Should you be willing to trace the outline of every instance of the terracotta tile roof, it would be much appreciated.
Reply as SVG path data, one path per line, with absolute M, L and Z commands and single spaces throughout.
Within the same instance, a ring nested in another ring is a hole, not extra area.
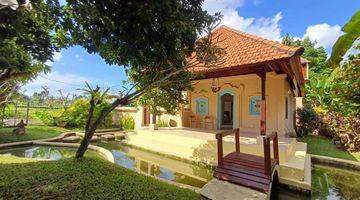
M 278 42 L 273 41 L 233 29 L 226 26 L 221 26 L 213 31 L 214 38 L 219 37 L 219 42 L 217 45 L 225 49 L 225 54 L 222 60 L 221 64 L 211 68 L 198 65 L 191 69 L 192 71 L 197 72 L 205 72 L 222 70 L 222 69 L 230 67 L 239 67 L 244 66 L 276 60 L 287 58 L 289 58 L 295 55 L 301 55 L 303 51 L 303 47 L 292 47 L 284 45 Z

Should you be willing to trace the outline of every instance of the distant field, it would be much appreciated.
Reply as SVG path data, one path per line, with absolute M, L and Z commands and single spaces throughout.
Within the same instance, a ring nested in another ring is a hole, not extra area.
M 27 104 L 18 104 L 17 106 L 14 104 L 10 104 L 6 106 L 6 107 L 1 113 L 1 121 L 4 125 L 5 126 L 12 126 L 16 124 L 21 120 L 25 120 L 23 121 L 26 122 L 27 117 L 26 117 L 28 113 L 28 124 L 35 125 L 43 125 L 42 121 L 37 118 L 35 114 L 38 111 L 55 111 L 63 108 L 59 106 L 53 106 L 53 107 L 41 105 L 29 105 L 29 109 L 27 108 Z

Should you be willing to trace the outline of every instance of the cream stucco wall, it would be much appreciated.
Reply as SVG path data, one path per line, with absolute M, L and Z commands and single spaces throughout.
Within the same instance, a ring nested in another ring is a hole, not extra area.
M 118 107 L 114 110 L 116 111 L 114 117 L 115 115 L 116 121 L 119 121 L 121 117 L 125 115 L 129 115 L 134 119 L 135 123 L 135 129 L 139 129 L 146 126 L 144 126 L 144 120 L 143 118 L 144 114 L 143 107 Z M 182 114 L 178 113 L 180 114 L 174 115 L 164 114 L 160 116 L 157 116 L 157 121 L 160 119 L 165 121 L 168 122 L 171 120 L 175 121 L 176 127 L 181 127 L 183 126 L 182 121 Z M 151 118 L 150 116 L 150 120 L 151 122 Z
M 191 92 L 188 92 L 191 113 L 196 115 L 196 99 L 200 97 L 207 98 L 209 107 L 208 108 L 209 115 L 214 116 L 217 122 L 218 116 L 218 107 L 219 96 L 225 92 L 230 91 L 234 93 L 234 127 L 238 127 L 243 131 L 260 133 L 260 116 L 250 115 L 249 108 L 249 101 L 251 96 L 261 96 L 261 80 L 257 75 L 252 74 L 250 75 L 246 75 L 218 78 L 218 85 L 223 86 L 219 92 L 215 93 L 211 92 L 211 85 L 214 79 L 207 79 L 194 81 L 194 85 L 195 91 Z M 293 124 L 295 107 L 295 101 L 294 94 L 289 90 L 289 86 L 285 75 L 277 75 L 271 72 L 272 73 L 267 73 L 266 84 L 266 103 L 267 105 L 266 110 L 267 132 L 278 131 L 279 134 L 284 134 L 290 132 L 294 132 L 294 128 Z M 285 119 L 285 99 L 287 95 L 289 99 L 289 115 L 288 119 Z M 230 83 L 234 85 L 232 86 L 228 84 L 224 85 L 226 83 Z
M 218 125 L 218 117 L 219 113 L 218 106 L 219 96 L 226 92 L 230 92 L 234 94 L 234 128 L 239 127 L 242 132 L 249 132 L 260 133 L 260 115 L 255 116 L 250 114 L 249 109 L 250 96 L 261 96 L 261 82 L 259 77 L 255 74 L 238 76 L 224 77 L 218 79 L 221 90 L 215 94 L 211 90 L 213 79 L 208 79 L 193 81 L 195 90 L 187 93 L 189 105 L 176 115 L 170 115 L 164 114 L 159 117 L 165 121 L 174 120 L 178 127 L 189 127 L 189 115 L 196 115 L 196 98 L 206 98 L 208 101 L 208 114 L 214 117 L 216 125 Z M 269 72 L 266 79 L 266 110 L 267 134 L 275 130 L 281 135 L 288 133 L 295 133 L 294 124 L 296 107 L 299 103 L 299 98 L 295 98 L 286 79 L 286 75 L 276 75 L 275 73 Z M 143 120 L 143 111 L 142 107 L 137 108 L 133 107 L 117 107 L 119 117 L 127 113 L 133 117 L 135 121 L 135 129 L 139 129 L 144 127 Z M 288 97 L 288 119 L 285 118 L 285 102 Z M 228 84 L 225 83 L 231 83 L 232 86 Z

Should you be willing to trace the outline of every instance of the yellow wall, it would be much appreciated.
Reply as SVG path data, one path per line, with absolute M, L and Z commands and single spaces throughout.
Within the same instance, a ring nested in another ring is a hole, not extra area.
M 118 107 L 114 110 L 116 111 L 113 120 L 118 121 L 120 121 L 120 118 L 125 115 L 129 115 L 134 119 L 135 123 L 135 129 L 139 129 L 143 127 L 145 127 L 143 123 L 143 115 L 144 115 L 143 111 L 143 107 L 139 106 L 140 107 Z M 160 119 L 166 121 L 164 122 L 168 122 L 171 120 L 175 122 L 178 128 L 183 126 L 182 118 L 180 114 L 175 115 L 163 114 L 159 117 L 158 115 L 157 117 L 157 121 Z M 153 117 L 150 117 L 150 124 L 151 122 L 151 118 Z
M 260 133 L 260 116 L 254 116 L 249 114 L 249 101 L 251 96 L 261 96 L 261 80 L 257 75 L 251 74 L 253 75 L 246 75 L 218 78 L 220 86 L 226 83 L 231 83 L 239 88 L 236 88 L 229 85 L 224 85 L 218 93 L 213 93 L 211 90 L 211 86 L 213 79 L 198 80 L 193 82 L 195 91 L 191 92 L 188 92 L 188 96 L 190 104 L 190 109 L 192 114 L 196 114 L 196 99 L 200 97 L 207 98 L 209 103 L 209 114 L 217 119 L 218 95 L 224 90 L 231 90 L 235 93 L 234 106 L 236 109 L 234 114 L 235 124 L 243 131 Z M 285 75 L 277 75 L 271 72 L 272 73 L 267 73 L 266 84 L 266 96 L 267 112 L 266 116 L 267 124 L 267 132 L 276 131 L 280 134 L 284 134 L 290 132 L 294 132 L 293 122 L 294 118 L 295 102 L 294 94 L 289 92 L 289 86 Z M 289 119 L 285 119 L 285 97 L 289 96 Z

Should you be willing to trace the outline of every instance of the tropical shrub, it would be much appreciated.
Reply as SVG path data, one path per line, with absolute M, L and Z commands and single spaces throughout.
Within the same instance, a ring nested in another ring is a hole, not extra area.
M 134 130 L 135 126 L 135 122 L 133 117 L 129 114 L 126 114 L 122 116 L 120 120 L 120 124 L 123 130 Z
M 170 121 L 166 120 L 159 118 L 157 122 L 158 127 L 169 127 L 169 122 Z
M 344 117 L 337 113 L 333 112 L 329 112 L 322 116 L 321 128 L 319 126 L 319 134 L 332 138 L 335 144 L 339 145 L 338 146 L 350 151 L 360 151 L 360 119 L 353 117 Z
M 308 106 L 304 106 L 306 107 L 297 110 L 298 115 L 297 132 L 297 136 L 301 137 L 308 134 L 322 135 L 332 139 L 334 144 L 349 151 L 360 151 L 360 119 L 355 117 L 345 117 L 338 113 L 334 112 L 328 112 L 320 107 L 314 107 L 314 109 Z
M 302 137 L 309 134 L 313 133 L 318 127 L 318 125 L 319 119 L 315 111 L 309 106 L 306 106 L 302 108 L 298 108 L 297 111 L 298 119 L 296 127 L 296 133 L 298 137 Z
M 54 114 L 50 111 L 43 110 L 41 111 L 35 111 L 34 115 L 35 117 L 36 118 L 42 121 L 43 124 L 50 126 L 56 125 L 54 119 Z
M 90 105 L 88 100 L 84 98 L 80 98 L 75 101 L 60 114 L 62 115 L 56 116 L 55 117 L 55 123 L 59 126 L 65 127 L 69 127 L 84 128 L 86 123 L 87 118 L 89 113 L 89 109 Z M 111 127 L 112 125 L 112 114 L 111 114 L 106 117 L 106 118 L 100 127 L 103 128 Z M 105 108 L 103 107 L 108 106 L 108 102 L 103 102 L 95 108 L 94 117 L 96 117 L 99 113 L 100 109 Z

